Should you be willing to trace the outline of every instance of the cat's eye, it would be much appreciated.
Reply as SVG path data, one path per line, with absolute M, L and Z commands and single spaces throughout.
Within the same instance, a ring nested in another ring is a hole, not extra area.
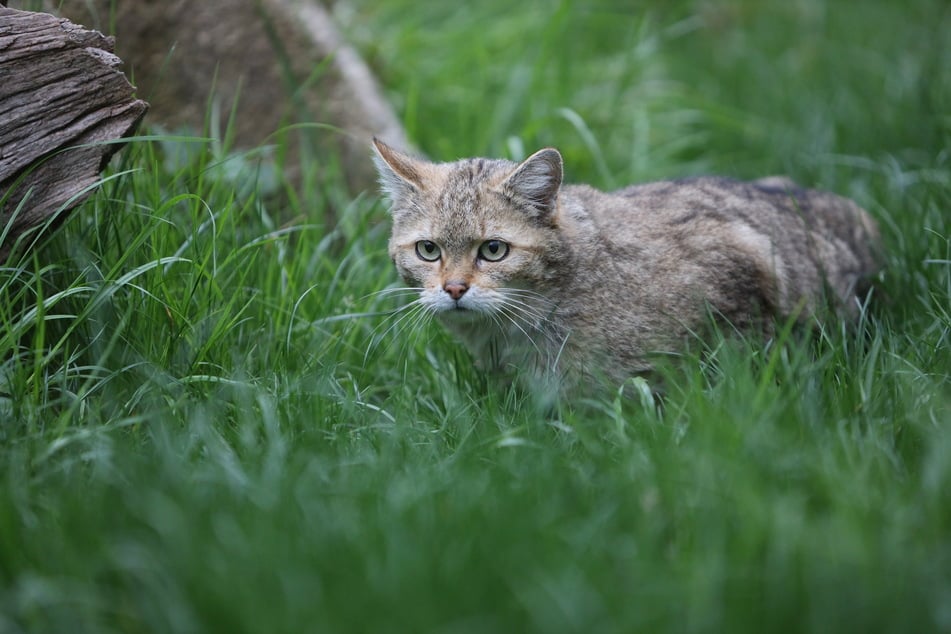
M 416 243 L 415 247 L 417 256 L 422 260 L 431 262 L 439 260 L 441 256 L 440 247 L 433 242 L 428 240 L 421 240 Z
M 509 253 L 509 245 L 505 242 L 498 240 L 489 240 L 482 243 L 479 248 L 479 257 L 485 260 L 494 262 L 503 259 Z

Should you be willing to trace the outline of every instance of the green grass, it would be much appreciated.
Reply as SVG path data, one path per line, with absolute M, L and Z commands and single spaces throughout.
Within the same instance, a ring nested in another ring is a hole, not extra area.
M 304 168 L 309 185 L 300 193 L 248 156 L 196 138 L 143 138 L 124 150 L 100 192 L 27 256 L 11 258 L 0 271 L 0 631 L 107 632 L 223 631 L 532 632 L 951 631 L 951 74 L 951 12 L 942 0 L 762 3 L 642 3 L 634 13 L 617 3 L 416 3 L 394 0 L 380 7 L 361 0 L 344 23 L 383 79 L 418 146 L 437 160 L 475 154 L 518 157 L 548 143 L 564 150 L 569 180 L 608 186 L 709 171 L 746 178 L 779 172 L 853 197 L 881 221 L 888 258 L 871 310 L 856 330 L 829 323 L 815 337 L 793 336 L 769 344 L 732 338 L 710 341 L 665 370 L 665 398 L 655 404 L 644 381 L 632 381 L 540 415 L 518 389 L 493 385 L 438 328 L 397 333 L 381 315 L 396 305 L 372 293 L 397 282 L 386 253 L 387 219 L 376 193 L 348 194 L 330 156 Z

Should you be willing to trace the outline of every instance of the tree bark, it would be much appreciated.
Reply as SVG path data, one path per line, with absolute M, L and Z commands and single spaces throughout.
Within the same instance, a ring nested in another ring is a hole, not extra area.
M 58 223 L 94 191 L 100 173 L 123 144 L 112 142 L 134 133 L 149 105 L 134 97 L 134 88 L 116 67 L 122 62 L 113 53 L 115 40 L 52 15 L 0 8 L 0 256 L 4 256 L 22 238 L 35 236 L 34 230 Z

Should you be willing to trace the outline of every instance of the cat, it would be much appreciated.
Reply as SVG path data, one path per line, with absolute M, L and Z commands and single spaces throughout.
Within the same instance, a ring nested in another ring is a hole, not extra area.
M 878 269 L 879 230 L 870 215 L 850 200 L 828 193 L 802 188 L 783 176 L 746 182 L 711 176 L 634 185 L 607 194 L 586 185 L 563 185 L 563 160 L 556 148 L 543 148 L 520 163 L 480 158 L 437 164 L 412 157 L 374 138 L 375 160 L 383 192 L 391 204 L 392 228 L 388 251 L 401 277 L 419 297 L 411 304 L 425 314 L 433 314 L 464 344 L 482 367 L 507 376 L 513 370 L 539 389 L 558 391 L 596 374 L 619 380 L 650 372 L 658 356 L 677 352 L 714 317 L 742 331 L 761 329 L 768 334 L 775 320 L 813 321 L 827 304 L 842 318 L 855 320 L 870 279 Z

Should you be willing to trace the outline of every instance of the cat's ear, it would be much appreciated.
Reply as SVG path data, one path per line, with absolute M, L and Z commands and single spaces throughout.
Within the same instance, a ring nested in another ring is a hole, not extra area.
M 398 151 L 374 137 L 373 142 L 375 150 L 374 160 L 379 176 L 381 185 L 386 195 L 394 202 L 423 188 L 423 177 L 420 169 L 422 162 Z
M 542 215 L 547 215 L 554 210 L 563 175 L 563 162 L 560 154 L 555 148 L 545 148 L 535 153 L 522 162 L 508 178 L 502 184 L 503 190 L 537 210 Z

